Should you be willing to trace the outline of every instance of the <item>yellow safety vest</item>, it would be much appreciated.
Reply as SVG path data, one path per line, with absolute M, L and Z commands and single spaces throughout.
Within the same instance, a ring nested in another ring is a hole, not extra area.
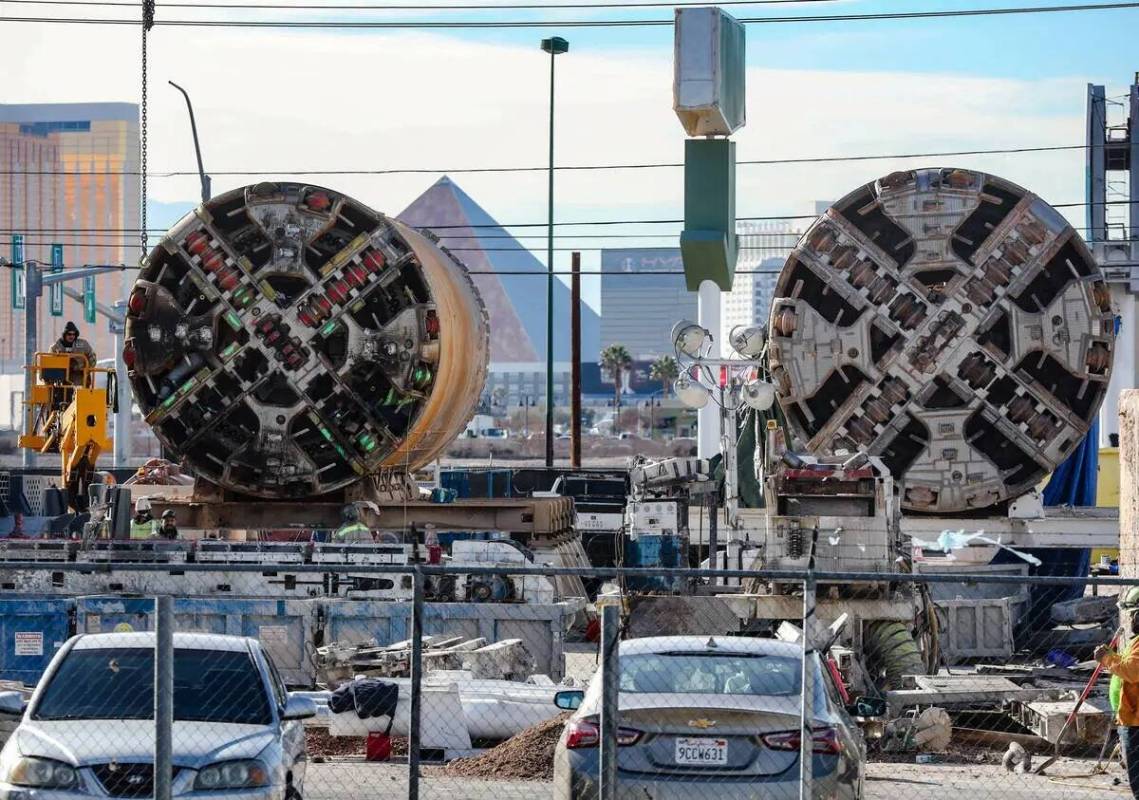
M 147 539 L 157 532 L 157 525 L 155 519 L 151 519 L 141 522 L 137 521 L 132 518 L 130 529 L 130 539 Z
M 370 529 L 365 525 L 358 522 L 342 525 L 334 534 L 334 541 L 339 542 L 343 542 L 347 541 L 349 537 L 358 532 L 370 533 Z

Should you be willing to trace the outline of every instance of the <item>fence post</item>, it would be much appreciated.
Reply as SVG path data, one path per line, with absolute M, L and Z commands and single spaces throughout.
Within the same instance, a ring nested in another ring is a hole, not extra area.
M 605 604 L 602 610 L 602 703 L 600 723 L 601 730 L 600 753 L 599 800 L 613 800 L 617 795 L 617 751 L 619 676 L 619 640 L 620 606 L 616 604 Z
M 816 579 L 813 570 L 808 570 L 804 580 L 802 632 L 802 695 L 800 715 L 800 800 L 813 800 L 813 733 L 812 728 L 815 687 L 815 673 L 813 667 L 815 648 Z
M 718 535 L 718 501 L 717 492 L 713 490 L 707 493 L 708 533 L 707 549 L 710 569 L 714 571 L 719 571 L 718 552 L 719 548 Z M 719 579 L 714 577 L 708 582 L 713 586 L 719 585 Z
M 413 575 L 413 598 L 412 609 L 410 678 L 411 690 L 408 733 L 408 800 L 418 800 L 419 796 L 421 724 L 422 651 L 424 604 L 424 574 L 417 568 Z
M 156 615 L 156 641 L 154 665 L 154 709 L 155 729 L 154 800 L 171 800 L 172 761 L 173 703 L 174 649 L 173 645 L 174 621 L 172 597 L 166 595 L 155 597 Z

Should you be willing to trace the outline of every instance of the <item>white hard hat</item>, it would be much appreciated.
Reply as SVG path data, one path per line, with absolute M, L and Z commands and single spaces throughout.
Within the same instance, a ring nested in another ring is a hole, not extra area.
M 150 511 L 151 509 L 151 503 L 148 497 L 139 497 L 135 503 L 135 512 Z

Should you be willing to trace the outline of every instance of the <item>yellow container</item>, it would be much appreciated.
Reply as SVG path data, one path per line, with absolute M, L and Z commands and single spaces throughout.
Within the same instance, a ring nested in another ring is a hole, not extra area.
M 1120 496 L 1120 478 L 1119 447 L 1106 447 L 1099 450 L 1099 460 L 1097 480 L 1096 506 L 1101 507 L 1118 507 Z M 1102 556 L 1108 556 L 1110 560 L 1117 560 L 1119 556 L 1119 548 L 1098 548 L 1092 550 L 1091 559 L 1093 565 L 1100 563 Z

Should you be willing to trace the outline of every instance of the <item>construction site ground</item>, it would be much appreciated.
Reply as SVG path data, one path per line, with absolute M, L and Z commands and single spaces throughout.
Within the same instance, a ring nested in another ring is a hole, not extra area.
M 1000 764 L 933 764 L 869 763 L 865 800 L 890 800 L 901 796 L 911 800 L 943 800 L 951 796 L 1000 800 L 1077 800 L 1130 795 L 1122 768 L 1117 763 L 1110 766 L 1104 775 L 1088 777 L 1094 762 L 1061 759 L 1042 776 L 1007 773 Z M 371 800 L 381 792 L 405 793 L 407 782 L 407 765 L 335 761 L 309 765 L 305 789 L 305 800 Z M 443 800 L 465 798 L 472 800 L 536 800 L 549 796 L 549 781 L 502 780 L 455 777 L 436 767 L 424 767 L 419 796 L 424 800 Z

